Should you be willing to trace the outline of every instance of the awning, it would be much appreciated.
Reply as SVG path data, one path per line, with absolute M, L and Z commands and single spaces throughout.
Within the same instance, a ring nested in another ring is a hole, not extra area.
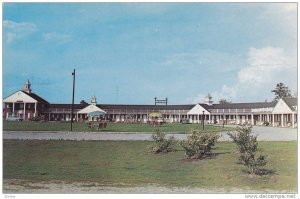
M 161 117 L 162 116 L 161 113 L 153 112 L 155 113 L 151 113 L 150 112 L 149 117 Z

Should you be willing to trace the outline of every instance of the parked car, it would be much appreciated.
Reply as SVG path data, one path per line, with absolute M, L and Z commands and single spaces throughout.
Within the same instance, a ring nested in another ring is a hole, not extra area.
M 7 121 L 19 121 L 17 122 L 23 121 L 23 119 L 15 116 L 8 116 Z
M 190 119 L 184 119 L 180 121 L 182 122 L 180 123 L 185 124 L 191 124 L 189 120 Z

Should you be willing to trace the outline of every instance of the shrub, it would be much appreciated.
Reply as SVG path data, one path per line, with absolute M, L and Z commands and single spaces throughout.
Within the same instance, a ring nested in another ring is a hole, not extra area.
M 216 142 L 219 137 L 220 136 L 214 133 L 204 132 L 197 130 L 192 130 L 192 135 L 188 136 L 187 140 L 181 141 L 180 145 L 185 149 L 185 155 L 190 159 L 199 159 L 207 157 L 212 155 L 211 151 Z
M 152 135 L 152 139 L 154 140 L 154 145 L 149 147 L 151 152 L 156 154 L 159 153 L 165 153 L 175 151 L 175 145 L 177 141 L 175 140 L 174 136 L 169 137 L 169 139 L 166 138 L 166 134 L 162 132 L 161 132 L 157 127 Z
M 239 159 L 239 163 L 242 164 L 247 167 L 248 170 L 250 174 L 256 174 L 260 172 L 258 172 L 262 167 L 266 166 L 267 162 L 266 157 L 262 155 L 257 153 L 259 150 L 257 138 L 257 136 L 252 135 L 252 127 L 240 126 L 239 126 L 237 131 L 239 132 L 235 133 L 228 133 L 228 134 L 233 141 L 235 143 L 236 143 L 240 154 Z

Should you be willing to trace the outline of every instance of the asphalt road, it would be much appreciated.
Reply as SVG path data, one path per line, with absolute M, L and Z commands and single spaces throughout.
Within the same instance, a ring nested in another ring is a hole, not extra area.
M 17 131 L 3 131 L 3 139 L 33 140 L 147 140 L 151 141 L 151 133 L 135 133 L 113 132 L 108 133 L 106 132 L 100 133 L 102 132 L 31 132 L 25 131 L 27 132 Z M 254 135 L 258 135 L 258 141 L 290 141 L 297 140 L 297 129 L 286 128 L 270 127 L 262 127 L 254 126 L 252 132 L 253 130 Z M 179 140 L 183 140 L 187 138 L 187 134 L 175 134 L 169 133 L 168 136 L 174 135 L 175 139 Z M 219 141 L 230 141 L 229 137 L 226 132 L 221 132 L 220 135 Z

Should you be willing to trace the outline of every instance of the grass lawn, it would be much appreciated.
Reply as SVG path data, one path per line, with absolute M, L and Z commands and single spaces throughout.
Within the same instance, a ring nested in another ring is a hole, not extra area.
M 274 171 L 274 173 L 262 176 L 252 176 L 246 173 L 243 166 L 236 164 L 237 159 L 236 146 L 230 142 L 225 142 L 217 143 L 215 150 L 213 152 L 217 154 L 215 158 L 196 161 L 190 161 L 185 159 L 183 150 L 178 146 L 178 151 L 166 154 L 161 154 L 155 155 L 147 152 L 147 147 L 153 143 L 146 141 L 29 141 L 3 140 L 3 179 L 21 179 L 34 181 L 47 180 L 62 180 L 67 182 L 78 181 L 82 181 L 97 182 L 109 186 L 139 186 L 148 185 L 154 183 L 161 186 L 174 187 L 186 187 L 186 186 L 211 189 L 220 188 L 230 189 L 235 188 L 258 190 L 270 189 L 276 191 L 286 191 L 297 192 L 297 141 L 285 142 L 259 142 L 269 162 L 266 169 Z
M 20 131 L 70 131 L 70 122 L 11 122 L 3 121 L 3 130 Z M 109 123 L 107 128 L 99 130 L 102 132 L 148 132 L 152 133 L 155 127 L 147 125 L 142 123 L 137 124 L 113 123 Z M 164 132 L 189 133 L 193 129 L 202 129 L 202 124 L 192 124 L 166 123 L 158 127 Z M 73 125 L 73 131 L 87 132 L 92 131 L 97 131 L 96 129 L 92 129 L 88 128 L 86 123 L 79 122 L 75 122 Z M 227 127 L 223 128 L 221 126 L 205 125 L 205 130 L 214 132 L 227 131 L 234 130 L 234 128 Z

